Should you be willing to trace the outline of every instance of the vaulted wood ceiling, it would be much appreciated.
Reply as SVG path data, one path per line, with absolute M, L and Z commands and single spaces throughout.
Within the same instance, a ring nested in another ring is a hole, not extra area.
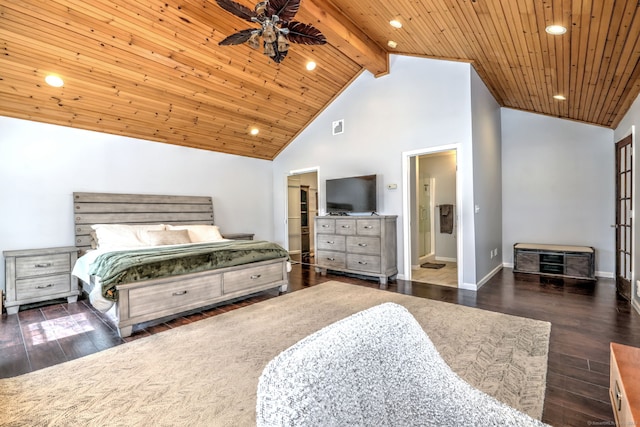
M 329 44 L 317 46 L 293 45 L 281 65 L 246 45 L 218 47 L 218 42 L 234 32 L 253 25 L 221 9 L 213 0 L 11 0 L 0 3 L 0 115 L 258 158 L 272 159 L 365 69 L 378 77 L 387 73 L 389 52 L 471 62 L 501 106 L 615 128 L 640 91 L 640 10 L 637 1 L 593 0 L 302 0 L 296 20 L 314 25 L 324 33 Z M 58 73 L 66 83 L 61 89 L 47 86 L 43 80 L 47 73 Z M 562 24 L 569 29 L 564 36 L 552 36 L 543 31 L 549 24 Z M 312 59 L 319 65 L 313 72 L 306 71 L 305 63 Z M 404 26 L 398 30 L 389 25 L 391 19 L 399 20 Z M 255 1 L 237 0 L 253 10 Z M 398 43 L 394 50 L 387 45 L 389 39 Z M 553 95 L 565 95 L 566 101 L 554 100 Z M 260 129 L 255 137 L 248 132 L 253 127 Z

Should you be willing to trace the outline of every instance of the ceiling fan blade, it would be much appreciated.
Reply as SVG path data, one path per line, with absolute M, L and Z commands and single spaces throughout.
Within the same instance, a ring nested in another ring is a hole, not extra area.
M 269 0 L 268 4 L 268 8 L 269 16 L 276 15 L 280 18 L 281 21 L 291 21 L 298 11 L 300 4 L 300 0 Z
M 258 31 L 254 29 L 245 29 L 231 35 L 226 38 L 217 44 L 221 46 L 234 45 L 238 45 L 248 41 L 254 31 Z
M 295 21 L 287 22 L 283 27 L 289 28 L 289 32 L 287 36 L 290 42 L 299 44 L 314 45 L 326 44 L 326 38 L 320 31 L 311 25 L 302 23 Z
M 253 22 L 251 18 L 256 16 L 255 11 L 252 10 L 242 5 L 231 0 L 216 0 L 217 4 L 222 8 L 227 11 L 241 18 L 250 22 Z

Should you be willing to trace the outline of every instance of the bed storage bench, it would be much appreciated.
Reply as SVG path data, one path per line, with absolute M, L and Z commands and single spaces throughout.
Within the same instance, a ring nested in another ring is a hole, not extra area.
M 546 244 L 516 243 L 514 246 L 514 272 L 527 273 L 580 279 L 595 280 L 595 248 L 584 246 L 558 245 Z

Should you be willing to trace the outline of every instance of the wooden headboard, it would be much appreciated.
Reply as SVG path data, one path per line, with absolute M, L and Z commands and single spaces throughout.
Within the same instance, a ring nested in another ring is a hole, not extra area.
M 127 194 L 73 192 L 73 198 L 74 204 L 75 244 L 82 253 L 91 248 L 91 224 L 151 224 L 160 223 L 177 225 L 182 224 L 203 224 L 214 225 L 212 198 L 203 196 L 184 196 Z

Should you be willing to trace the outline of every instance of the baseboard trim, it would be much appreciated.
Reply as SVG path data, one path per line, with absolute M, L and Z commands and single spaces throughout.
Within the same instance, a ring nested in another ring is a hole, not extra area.
M 596 271 L 595 274 L 596 277 L 608 278 L 611 279 L 615 278 L 615 276 L 613 272 L 608 272 Z
M 435 259 L 436 261 L 453 262 L 457 262 L 457 260 L 456 258 L 440 257 L 436 256 Z

